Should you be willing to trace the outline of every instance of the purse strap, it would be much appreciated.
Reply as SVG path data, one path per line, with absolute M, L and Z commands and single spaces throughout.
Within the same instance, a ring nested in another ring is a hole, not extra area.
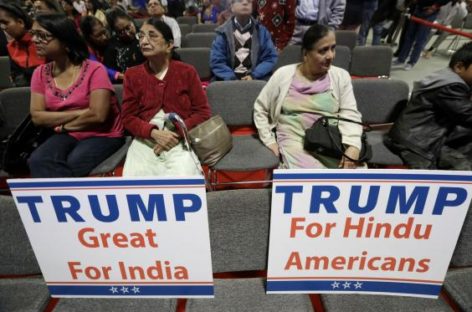
M 333 135 L 330 130 L 329 123 L 329 119 L 337 120 L 358 124 L 362 126 L 363 126 L 363 132 L 365 128 L 369 131 L 373 130 L 370 126 L 363 123 L 345 118 L 333 116 L 326 116 L 322 115 L 320 119 L 321 122 L 326 123 L 327 131 L 330 138 L 333 143 L 333 144 L 343 156 L 350 160 L 354 162 L 358 162 L 361 160 L 356 160 L 350 157 L 344 153 L 344 150 L 341 142 L 341 145 L 336 145 L 337 141 L 334 139 Z M 360 154 L 362 151 L 362 145 L 361 147 Z M 360 159 L 362 155 L 358 155 Z

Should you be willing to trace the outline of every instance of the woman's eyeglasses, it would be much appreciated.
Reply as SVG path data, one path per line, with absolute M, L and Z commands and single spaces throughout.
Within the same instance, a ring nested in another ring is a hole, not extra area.
M 36 38 L 36 40 L 42 43 L 48 44 L 50 42 L 54 39 L 54 36 L 48 33 L 42 31 L 34 30 L 30 30 L 29 32 L 33 38 Z
M 163 37 L 161 35 L 154 33 L 150 32 L 146 34 L 147 33 L 141 32 L 140 31 L 137 35 L 138 40 L 142 41 L 145 37 L 148 41 L 156 41 Z

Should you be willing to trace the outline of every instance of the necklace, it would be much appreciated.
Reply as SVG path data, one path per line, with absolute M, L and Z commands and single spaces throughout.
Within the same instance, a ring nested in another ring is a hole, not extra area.
M 60 89 L 65 90 L 71 86 L 75 81 L 77 77 L 78 69 L 82 66 L 80 65 L 73 65 L 73 67 L 72 71 L 73 71 L 71 79 L 68 81 L 66 86 L 62 88 L 61 89 L 56 79 L 56 77 L 54 77 L 54 71 L 55 65 L 53 65 L 53 71 L 52 69 L 53 75 L 53 80 L 55 84 L 56 87 Z

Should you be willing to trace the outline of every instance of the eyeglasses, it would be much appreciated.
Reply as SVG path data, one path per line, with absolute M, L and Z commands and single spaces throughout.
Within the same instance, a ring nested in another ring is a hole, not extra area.
M 131 23 L 130 22 L 127 26 L 120 30 L 117 30 L 117 34 L 120 35 L 130 34 L 132 32 L 133 28 L 133 24 Z
M 160 3 L 154 2 L 150 2 L 149 4 L 148 2 L 148 7 L 160 6 Z
M 54 36 L 48 33 L 42 31 L 34 30 L 30 30 L 29 32 L 34 39 L 35 37 L 37 41 L 43 43 L 47 44 L 51 42 L 54 38 Z
M 232 0 L 232 3 L 242 3 L 246 1 L 250 4 L 251 2 L 252 4 L 253 0 Z
M 148 41 L 156 41 L 158 40 L 163 37 L 159 34 L 152 32 L 147 33 L 147 34 L 143 32 L 139 32 L 137 35 L 138 40 L 142 41 L 145 37 Z

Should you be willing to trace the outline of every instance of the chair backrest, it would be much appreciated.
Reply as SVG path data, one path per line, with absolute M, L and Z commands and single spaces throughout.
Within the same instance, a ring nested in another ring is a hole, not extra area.
M 0 196 L 0 238 L 0 275 L 12 275 L 35 274 L 41 273 L 40 269 L 25 230 L 13 198 L 9 196 Z
M 465 17 L 463 26 L 462 28 L 467 30 L 468 29 L 472 29 L 472 13 L 470 13 Z
M 346 46 L 353 50 L 357 43 L 357 34 L 355 31 L 347 30 L 336 30 L 335 32 L 336 44 L 339 45 Z
M 255 101 L 266 82 L 264 81 L 218 81 L 210 84 L 207 89 L 207 95 L 210 106 L 212 110 L 213 114 L 220 114 L 228 126 L 247 126 L 253 124 L 253 109 Z
M 0 59 L 0 90 L 3 89 L 12 87 L 11 81 L 10 78 L 10 66 L 9 57 L 7 56 L 1 56 Z
M 409 88 L 407 83 L 399 80 L 377 79 L 358 79 L 352 81 L 354 94 L 357 102 L 358 109 L 362 114 L 362 121 L 369 124 L 376 124 L 389 123 L 393 122 L 397 119 L 398 115 L 405 106 L 408 101 L 409 95 Z
M 115 94 L 117 98 L 119 105 L 123 104 L 122 103 L 123 97 L 123 85 L 121 84 L 116 84 L 114 85 L 113 85 L 115 92 Z
M 30 111 L 30 87 L 22 87 L 20 88 L 12 88 L 6 89 L 0 92 L 0 139 L 4 139 L 15 130 L 18 125 L 26 118 Z
M 302 61 L 302 56 L 301 47 L 298 45 L 287 45 L 281 52 L 278 57 L 278 59 L 274 69 L 274 71 L 283 66 L 291 64 L 298 63 Z
M 386 46 L 363 46 L 361 47 L 355 47 L 352 53 L 350 72 L 352 76 L 373 77 L 385 76 L 389 77 L 391 69 L 391 62 L 393 54 L 392 49 Z
M 194 66 L 198 73 L 201 80 L 205 81 L 210 79 L 212 75 L 209 63 L 210 55 L 210 48 L 181 48 L 176 51 L 180 56 L 182 61 L 191 65 Z
M 336 45 L 335 52 L 335 57 L 333 61 L 333 65 L 344 69 L 348 71 L 350 70 L 351 58 L 351 51 L 348 46 Z
M 220 272 L 262 270 L 266 269 L 266 263 L 268 247 L 270 204 L 270 189 L 259 189 L 257 190 L 237 190 L 213 192 L 208 193 L 207 197 L 212 257 L 213 272 Z
M 214 32 L 210 32 L 212 33 L 190 33 L 185 36 L 185 40 L 182 43 L 182 47 L 188 48 L 191 47 L 204 47 L 211 48 L 213 42 L 216 37 L 216 33 Z
M 195 16 L 180 16 L 176 18 L 176 19 L 179 24 L 185 24 L 192 25 L 197 24 L 197 17 Z
M 472 251 L 471 253 L 472 247 L 472 209 L 470 206 L 461 231 L 461 233 L 452 258 L 451 263 L 454 266 L 472 266 Z
M 194 24 L 192 27 L 192 32 L 194 33 L 198 33 L 205 32 L 203 33 L 210 32 L 214 32 L 215 30 L 219 25 L 215 24 Z
M 192 26 L 187 24 L 178 24 L 181 32 L 182 39 L 184 39 L 186 35 L 192 32 Z

